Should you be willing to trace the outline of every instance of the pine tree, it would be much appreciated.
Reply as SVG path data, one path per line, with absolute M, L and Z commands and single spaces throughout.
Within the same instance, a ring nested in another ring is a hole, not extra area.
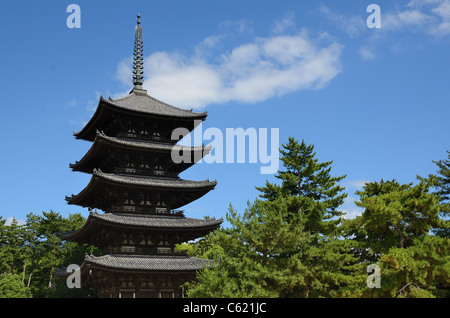
M 24 285 L 19 274 L 14 274 L 8 273 L 0 275 L 0 298 L 27 298 L 27 290 Z
M 438 167 L 440 169 L 437 171 L 436 184 L 437 190 L 437 194 L 440 195 L 440 201 L 450 204 L 450 151 L 447 151 L 448 155 L 448 159 L 445 160 L 433 161 Z
M 330 297 L 342 295 L 349 286 L 364 284 L 365 277 L 355 274 L 356 267 L 363 273 L 350 251 L 351 243 L 329 237 L 314 235 L 305 230 L 305 214 L 296 212 L 300 207 L 314 209 L 315 202 L 310 198 L 282 197 L 269 201 L 257 200 L 249 205 L 241 215 L 230 206 L 227 216 L 232 228 L 215 231 L 206 238 L 211 249 L 203 254 L 190 256 L 212 258 L 218 265 L 200 272 L 195 283 L 189 285 L 188 297 Z
M 304 141 L 300 144 L 293 138 L 289 138 L 289 142 L 280 150 L 285 171 L 279 171 L 276 177 L 282 180 L 280 185 L 267 182 L 265 186 L 256 188 L 263 193 L 259 196 L 267 200 L 256 200 L 240 215 L 231 206 L 227 216 L 232 228 L 214 232 L 208 237 L 215 249 L 213 254 L 220 257 L 217 266 L 200 273 L 197 283 L 191 285 L 188 293 L 189 297 L 325 297 L 337 296 L 345 293 L 344 289 L 358 282 L 364 282 L 364 278 L 355 274 L 355 266 L 360 267 L 350 250 L 353 243 L 337 239 L 339 218 L 342 213 L 336 210 L 347 195 L 339 193 L 345 189 L 336 184 L 346 176 L 332 177 L 330 173 L 332 161 L 319 163 L 315 156 L 313 145 L 308 146 Z
M 439 202 L 438 197 L 430 192 L 430 182 L 422 181 L 415 186 L 411 183 L 407 184 L 401 184 L 395 180 L 389 181 L 382 180 L 378 182 L 369 182 L 357 193 L 361 199 L 355 203 L 364 209 L 362 215 L 346 221 L 344 226 L 347 239 L 356 242 L 355 255 L 359 256 L 360 264 L 378 264 L 381 269 L 381 288 L 366 289 L 360 290 L 360 297 L 442 297 L 448 294 L 450 280 L 448 275 L 450 260 L 448 253 L 450 242 L 448 238 L 441 238 L 431 235 L 434 229 L 439 228 L 440 224 L 439 214 L 443 205 Z
M 412 245 L 407 248 L 391 248 L 388 253 L 381 256 L 379 265 L 380 264 L 382 276 L 382 288 L 374 291 L 376 296 L 384 297 L 417 298 L 427 298 L 444 297 L 448 298 L 450 295 L 450 239 L 431 235 L 427 235 L 422 237 L 414 239 Z
M 445 160 L 433 161 L 438 167 L 437 173 L 436 175 L 430 174 L 427 178 L 423 178 L 418 175 L 418 179 L 428 184 L 434 188 L 434 194 L 438 197 L 440 202 L 442 205 L 440 215 L 440 224 L 438 228 L 434 230 L 435 234 L 442 237 L 450 237 L 450 151 L 447 151 L 448 155 L 448 159 Z
M 411 245 L 414 239 L 428 234 L 430 230 L 439 225 L 438 217 L 441 206 L 436 197 L 429 192 L 429 188 L 427 184 L 423 182 L 415 186 L 408 184 L 400 184 L 396 180 L 388 181 L 381 180 L 380 182 L 370 182 L 365 185 L 362 190 L 356 192 L 360 197 L 360 201 L 354 202 L 359 206 L 364 208 L 362 215 L 354 219 L 347 222 L 347 226 L 352 229 L 349 234 L 353 236 L 355 240 L 363 243 L 363 248 L 370 248 L 375 254 L 386 253 L 393 247 L 406 248 Z
M 280 149 L 282 163 L 285 170 L 277 173 L 275 177 L 281 180 L 281 185 L 271 183 L 267 181 L 265 187 L 255 187 L 261 192 L 260 197 L 270 201 L 283 196 L 294 196 L 298 197 L 309 198 L 320 204 L 320 208 L 313 211 L 303 211 L 307 218 L 307 229 L 313 233 L 319 233 L 325 235 L 335 232 L 337 227 L 340 222 L 339 216 L 345 214 L 337 209 L 342 204 L 347 195 L 346 193 L 340 193 L 345 190 L 337 183 L 347 176 L 331 177 L 331 167 L 332 161 L 323 162 L 319 162 L 314 151 L 314 145 L 307 145 L 304 140 L 300 143 L 290 136 L 287 144 L 283 144 L 283 149 Z

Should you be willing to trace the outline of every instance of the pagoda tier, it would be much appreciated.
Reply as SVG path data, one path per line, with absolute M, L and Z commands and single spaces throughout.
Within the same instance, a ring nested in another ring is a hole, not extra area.
M 171 255 L 138 255 L 113 254 L 98 257 L 87 254 L 80 269 L 81 279 L 81 287 L 90 287 L 98 290 L 98 296 L 101 298 L 175 298 L 184 297 L 183 284 L 188 281 L 192 281 L 196 279 L 196 272 L 214 265 L 211 261 L 192 257 Z M 59 276 L 68 277 L 68 273 L 61 271 Z
M 172 132 L 177 128 L 185 128 L 190 132 L 207 117 L 207 112 L 198 113 L 176 107 L 162 102 L 150 96 L 144 90 L 134 90 L 131 94 L 125 97 L 117 99 L 104 99 L 101 95 L 96 111 L 89 121 L 82 130 L 78 132 L 74 132 L 74 136 L 78 139 L 82 139 L 90 141 L 94 141 L 97 134 L 97 130 L 102 131 L 109 136 L 134 138 L 175 143 L 179 140 L 179 135 L 176 140 L 172 139 Z
M 201 237 L 220 227 L 224 219 L 203 219 L 187 218 L 183 216 L 172 216 L 124 214 L 109 213 L 105 214 L 101 214 L 97 212 L 91 212 L 86 222 L 83 227 L 76 231 L 63 233 L 64 239 L 82 244 L 88 244 L 93 245 L 99 248 L 105 253 L 117 254 L 117 253 L 140 254 L 173 254 L 175 245 Z
M 217 182 L 208 180 L 202 181 L 194 181 L 179 179 L 159 177 L 147 177 L 113 174 L 108 174 L 98 170 L 94 170 L 91 180 L 87 186 L 77 195 L 66 197 L 68 204 L 77 205 L 93 209 L 99 209 L 105 212 L 124 212 L 154 214 L 164 214 L 173 213 L 173 210 L 190 203 L 201 197 L 216 187 Z
M 174 177 L 200 160 L 211 151 L 211 146 L 206 147 L 204 146 L 191 147 L 176 145 L 169 143 L 144 140 L 137 140 L 128 138 L 110 137 L 102 132 L 98 132 L 92 146 L 83 158 L 75 163 L 70 165 L 73 171 L 79 171 L 87 173 L 92 173 L 97 168 L 107 173 L 126 173 L 151 176 L 156 175 L 161 176 Z M 173 152 L 178 157 L 184 159 L 179 163 L 174 163 L 172 156 Z

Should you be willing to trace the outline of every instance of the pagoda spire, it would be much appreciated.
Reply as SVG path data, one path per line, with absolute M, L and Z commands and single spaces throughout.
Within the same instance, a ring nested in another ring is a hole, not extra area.
M 143 47 L 142 32 L 142 28 L 140 18 L 140 14 L 138 14 L 137 17 L 138 18 L 136 27 L 135 28 L 134 54 L 133 63 L 133 81 L 134 87 L 131 93 L 134 91 L 141 91 L 146 92 L 142 87 L 144 82 L 143 71 Z

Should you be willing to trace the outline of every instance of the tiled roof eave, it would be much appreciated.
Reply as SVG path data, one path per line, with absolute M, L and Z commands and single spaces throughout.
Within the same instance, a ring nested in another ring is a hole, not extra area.
M 125 147 L 132 150 L 165 153 L 171 153 L 174 151 L 186 151 L 191 154 L 200 153 L 202 158 L 211 152 L 212 147 L 211 145 L 203 146 L 205 145 L 190 147 L 192 146 L 175 145 L 167 143 L 137 140 L 129 140 L 122 138 L 112 137 L 108 136 L 102 132 L 97 131 L 97 134 L 91 147 L 81 159 L 73 164 L 69 164 L 69 167 L 75 171 L 84 169 L 81 167 L 92 158 L 91 157 L 99 153 L 106 151 L 105 145 L 107 145 L 120 148 Z M 196 154 L 193 158 L 197 158 Z M 193 165 L 196 162 L 192 162 Z
M 90 217 L 106 224 L 111 224 L 137 227 L 141 227 L 157 229 L 192 229 L 196 230 L 214 228 L 218 228 L 223 221 L 222 218 L 216 220 L 215 218 L 209 219 L 198 219 L 174 216 L 154 215 L 138 215 L 119 213 L 109 213 L 101 214 L 97 212 L 91 212 Z
M 141 98 L 146 98 L 150 99 L 159 105 L 163 108 L 170 111 L 166 113 L 156 111 L 144 110 L 145 106 L 140 109 L 134 109 L 120 104 L 120 102 L 128 98 L 131 98 L 133 94 L 117 99 L 106 99 L 101 96 L 100 101 L 110 106 L 112 106 L 122 110 L 129 111 L 136 113 L 139 113 L 143 115 L 151 115 L 169 118 L 186 119 L 200 119 L 204 120 L 207 116 L 207 112 L 198 113 L 179 108 L 160 101 L 152 97 L 147 95 Z
M 84 139 L 86 134 L 93 133 L 92 130 L 98 120 L 102 117 L 101 114 L 109 109 L 114 111 L 114 110 L 148 117 L 149 116 L 160 118 L 182 120 L 187 120 L 191 121 L 196 119 L 205 120 L 207 116 L 207 112 L 198 113 L 178 108 L 162 102 L 147 95 L 148 98 L 151 98 L 161 104 L 167 109 L 177 110 L 178 114 L 174 113 L 163 113 L 155 111 L 148 111 L 135 109 L 128 107 L 124 107 L 116 102 L 133 95 L 131 93 L 130 95 L 117 100 L 105 99 L 101 94 L 100 96 L 96 110 L 88 122 L 81 130 L 76 132 L 74 130 L 73 135 L 78 139 Z
M 82 267 L 94 268 L 112 271 L 128 271 L 161 272 L 171 272 L 194 271 L 202 270 L 206 267 L 214 266 L 214 263 L 210 260 L 203 259 L 184 256 L 160 255 L 137 255 L 115 254 L 109 254 L 111 255 L 98 256 L 86 255 L 85 260 Z
M 189 180 L 168 178 L 158 177 L 147 177 L 127 175 L 117 174 L 104 173 L 100 170 L 94 169 L 93 174 L 93 178 L 99 178 L 111 182 L 115 184 L 121 184 L 129 186 L 141 187 L 156 188 L 164 188 L 172 190 L 190 190 L 213 189 L 217 184 L 217 180 L 211 181 L 207 180 L 201 181 L 193 181 Z

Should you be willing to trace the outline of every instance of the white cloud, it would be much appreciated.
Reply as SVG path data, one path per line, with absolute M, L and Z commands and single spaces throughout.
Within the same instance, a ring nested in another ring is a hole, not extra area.
M 361 180 L 351 180 L 345 181 L 343 185 L 346 187 L 350 187 L 356 189 L 362 189 L 362 188 L 365 184 L 370 182 L 364 179 L 359 179 Z
M 358 52 L 363 60 L 372 60 L 376 58 L 376 52 L 382 43 L 385 43 L 387 39 L 391 38 L 390 45 L 393 52 L 398 51 L 401 46 L 401 37 L 392 38 L 392 36 L 397 36 L 401 33 L 412 32 L 435 38 L 438 38 L 450 35 L 450 0 L 412 0 L 404 6 L 397 9 L 388 10 L 381 6 L 381 28 L 377 29 L 368 29 L 364 15 L 354 16 L 337 12 L 322 4 L 318 6 L 320 13 L 331 23 L 337 28 L 343 30 L 349 37 L 353 39 L 357 38 L 362 40 Z
M 288 12 L 283 18 L 274 22 L 273 33 L 274 34 L 281 34 L 285 33 L 286 30 L 295 26 L 295 14 L 292 12 Z
M 371 60 L 375 59 L 375 55 L 372 48 L 371 48 L 367 46 L 361 46 L 359 50 L 359 53 L 363 60 Z
M 445 36 L 450 34 L 450 0 L 412 0 L 406 5 L 412 10 L 407 10 L 403 11 L 398 14 L 399 25 L 415 25 L 419 26 L 427 33 L 437 37 Z
M 75 107 L 77 104 L 76 99 L 73 99 L 68 102 L 67 103 L 68 106 L 71 107 Z
M 236 33 L 240 34 L 245 33 L 252 34 L 254 31 L 249 21 L 245 19 L 241 19 L 237 21 L 226 21 L 221 23 L 219 27 L 220 29 L 225 30 L 228 32 L 228 30 L 233 30 L 234 33 Z
M 442 19 L 440 23 L 432 29 L 432 33 L 436 35 L 441 36 L 450 34 L 450 0 L 446 0 L 441 2 L 438 6 L 432 9 L 432 12 L 436 14 Z
M 338 28 L 342 30 L 349 36 L 352 38 L 359 36 L 367 28 L 366 21 L 363 15 L 347 16 L 331 10 L 323 4 L 319 4 L 319 9 L 320 13 L 325 16 L 328 21 Z
M 251 103 L 263 101 L 273 97 L 304 89 L 319 89 L 327 85 L 335 76 L 341 72 L 340 57 L 342 49 L 341 45 L 325 36 L 321 36 L 317 39 L 312 39 L 304 30 L 294 35 L 278 35 L 266 38 L 256 37 L 249 42 L 238 45 L 224 53 L 220 54 L 212 62 L 208 57 L 208 48 L 220 46 L 221 36 L 210 36 L 200 43 L 192 56 L 188 56 L 172 52 L 156 52 L 144 58 L 145 70 L 145 79 L 144 88 L 148 90 L 150 95 L 180 107 L 193 108 L 197 109 L 213 103 L 224 103 L 232 101 Z M 131 80 L 131 67 L 130 58 L 119 63 L 117 70 L 117 77 L 124 83 L 130 84 Z
M 401 24 L 408 25 L 415 25 L 420 26 L 424 24 L 425 23 L 429 22 L 433 19 L 430 15 L 420 12 L 422 11 L 416 10 L 408 10 L 401 12 L 398 14 L 398 18 Z

